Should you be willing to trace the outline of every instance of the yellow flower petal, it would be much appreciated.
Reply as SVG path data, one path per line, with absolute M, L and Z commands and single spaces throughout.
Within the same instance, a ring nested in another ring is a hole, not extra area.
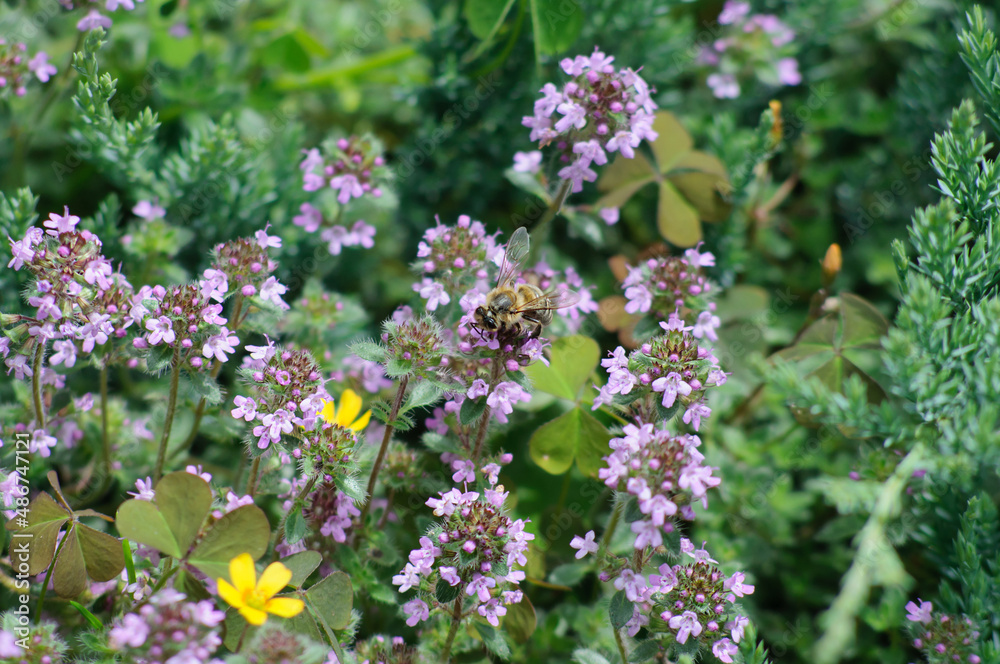
M 253 590 L 256 585 L 256 571 L 253 559 L 249 553 L 243 553 L 231 560 L 229 565 L 230 577 L 233 585 L 241 594 Z
M 346 389 L 341 397 L 341 404 L 336 416 L 336 424 L 345 427 L 350 427 L 360 412 L 362 405 L 362 399 L 352 390 Z
M 284 618 L 289 618 L 299 614 L 304 608 L 304 602 L 299 599 L 284 597 L 277 597 L 268 601 L 265 606 L 265 611 Z
M 267 598 L 271 598 L 286 586 L 292 577 L 292 571 L 280 562 L 270 563 L 263 573 L 257 585 L 257 589 L 261 596 Z
M 239 608 L 245 605 L 244 601 L 243 594 L 224 579 L 220 578 L 217 581 L 217 587 L 219 596 L 229 604 L 234 607 Z
M 332 400 L 323 400 L 323 407 L 320 412 L 321 419 L 330 424 L 336 424 L 336 415 L 335 402 Z
M 239 607 L 239 611 L 247 621 L 249 623 L 255 626 L 261 626 L 267 619 L 267 614 L 263 611 L 247 606 Z
M 371 412 L 370 410 L 366 412 L 352 424 L 351 424 L 349 428 L 355 431 L 360 431 L 367 427 L 369 423 L 371 416 Z

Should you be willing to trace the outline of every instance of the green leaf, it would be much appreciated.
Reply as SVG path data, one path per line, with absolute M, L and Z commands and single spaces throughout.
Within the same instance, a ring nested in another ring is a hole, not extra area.
M 435 587 L 435 596 L 438 601 L 443 604 L 446 604 L 455 600 L 460 595 L 461 589 L 459 586 L 453 586 L 440 577 Z
M 294 588 L 300 588 L 313 571 L 318 568 L 322 561 L 322 557 L 320 553 L 316 551 L 308 550 L 310 551 L 303 551 L 281 559 L 280 562 L 292 571 L 292 577 L 288 585 Z
M 85 607 L 78 602 L 74 601 L 70 601 L 69 604 L 81 614 L 94 629 L 99 630 L 103 629 L 103 624 L 96 616 Z
M 573 45 L 582 30 L 584 18 L 582 9 L 576 0 L 529 0 L 537 52 L 550 55 L 559 54 Z
M 173 534 L 182 556 L 187 552 L 201 529 L 212 503 L 212 491 L 208 483 L 199 476 L 183 471 L 179 471 L 164 476 L 156 486 L 154 502 Z
M 510 648 L 505 639 L 502 632 L 489 625 L 476 622 L 475 626 L 488 650 L 497 656 L 505 660 L 510 658 Z
M 18 516 L 7 522 L 6 529 L 27 537 L 11 540 L 15 542 L 28 540 L 28 574 L 34 576 L 47 569 L 52 562 L 57 545 L 58 533 L 72 516 L 46 492 L 42 492 L 29 504 L 26 516 Z
M 436 385 L 428 381 L 420 381 L 408 394 L 406 401 L 400 411 L 401 413 L 405 413 L 411 410 L 432 405 L 441 397 L 443 390 Z
M 673 113 L 661 110 L 656 113 L 652 129 L 659 134 L 651 146 L 660 173 L 666 173 L 693 149 L 693 141 L 690 135 Z
M 525 369 L 525 373 L 533 382 L 535 389 L 564 399 L 575 400 L 597 366 L 600 359 L 600 349 L 596 341 L 587 336 L 575 335 L 555 340 L 549 352 L 549 367 L 538 361 Z
M 285 524 L 285 539 L 288 544 L 294 544 L 304 538 L 308 532 L 309 528 L 302 513 L 302 509 L 295 505 L 287 518 Z
M 83 524 L 77 523 L 75 529 L 85 563 L 88 576 L 96 582 L 105 582 L 117 577 L 124 567 L 125 561 L 121 543 L 118 539 L 106 533 L 101 532 Z
M 81 594 L 87 587 L 87 578 L 86 565 L 74 523 L 65 534 L 63 543 L 54 564 L 52 576 L 53 588 L 57 595 L 64 598 L 72 598 Z
M 611 437 L 604 426 L 589 413 L 580 408 L 576 407 L 537 429 L 529 441 L 529 449 L 531 457 L 542 469 L 551 474 L 558 475 L 565 473 L 571 466 L 575 458 L 582 472 L 589 476 L 595 476 L 602 464 L 601 458 L 610 453 L 608 443 Z
M 637 645 L 628 656 L 629 663 L 638 663 L 650 661 L 660 652 L 660 647 L 658 642 L 653 640 L 646 640 L 638 643 Z
M 349 351 L 356 356 L 362 359 L 373 362 L 384 363 L 385 359 L 385 348 L 377 343 L 363 340 L 364 341 L 358 341 L 349 345 Z
M 702 239 L 701 227 L 697 212 L 683 197 L 669 181 L 665 180 L 660 183 L 660 187 L 657 220 L 658 229 L 663 237 L 674 245 L 681 247 L 693 246 Z
M 196 568 L 211 578 L 228 577 L 228 564 L 231 559 L 243 553 L 249 553 L 254 560 L 260 558 L 267 549 L 270 537 L 270 527 L 266 516 L 260 508 L 255 505 L 245 505 L 226 514 L 208 529 L 188 557 L 188 562 Z
M 602 655 L 592 650 L 586 649 L 579 649 L 573 652 L 573 661 L 579 664 L 610 664 L 610 662 Z
M 311 66 L 309 54 L 294 34 L 288 33 L 278 37 L 259 51 L 262 64 L 298 73 L 307 72 Z
M 356 503 L 364 502 L 367 498 L 367 491 L 366 487 L 357 477 L 352 475 L 348 476 L 338 474 L 334 476 L 334 482 L 338 489 L 349 497 Z
M 203 372 L 195 372 L 188 375 L 195 393 L 201 398 L 205 399 L 206 403 L 210 405 L 214 405 L 222 402 L 223 396 L 221 389 L 216 381 L 209 373 Z
M 136 575 L 134 563 L 129 541 L 128 539 L 122 539 L 121 542 L 125 566 L 127 573 L 128 583 L 132 584 L 136 583 Z
M 464 4 L 463 13 L 473 34 L 479 39 L 487 42 L 491 40 L 511 10 L 515 0 L 507 0 L 503 3 L 499 0 L 466 0 Z
M 620 590 L 613 595 L 609 607 L 609 614 L 612 627 L 617 630 L 623 628 L 633 615 L 633 603 L 627 599 L 624 590 Z
M 350 623 L 353 604 L 353 589 L 350 579 L 346 573 L 337 571 L 328 576 L 308 590 L 306 594 L 318 616 L 330 629 L 336 630 L 344 629 Z
M 164 517 L 152 502 L 136 499 L 127 501 L 120 506 L 116 515 L 116 527 L 121 535 L 128 539 L 155 549 L 163 553 L 179 559 L 182 553 L 176 539 Z
M 467 426 L 479 421 L 487 405 L 485 397 L 481 397 L 475 400 L 469 399 L 465 399 L 462 404 L 459 415 L 459 420 L 462 425 Z
M 520 602 L 509 606 L 503 622 L 504 628 L 511 637 L 515 643 L 522 644 L 528 641 L 536 629 L 537 625 L 537 613 L 526 594 Z

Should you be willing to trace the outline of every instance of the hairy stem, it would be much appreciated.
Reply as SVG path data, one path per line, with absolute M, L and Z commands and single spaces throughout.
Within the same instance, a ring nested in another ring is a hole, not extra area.
M 622 664 L 628 664 L 628 659 L 626 649 L 619 630 L 617 629 L 613 629 L 618 650 L 619 654 L 621 658 Z
M 300 509 L 299 502 L 303 500 L 314 487 L 318 478 L 318 474 L 314 474 L 307 483 L 294 498 L 291 510 L 290 510 L 283 520 L 276 534 L 274 545 L 273 560 L 278 561 L 278 555 L 277 546 L 283 541 L 285 534 L 287 521 L 293 510 Z
M 42 396 L 41 375 L 46 343 L 42 340 L 37 346 L 33 363 L 32 384 L 32 390 L 36 419 L 40 428 L 44 429 L 46 425 L 46 418 Z
M 452 613 L 452 622 L 441 655 L 441 662 L 448 664 L 452 647 L 459 627 L 461 623 L 462 614 L 462 599 L 460 595 L 455 601 Z
M 40 623 L 44 603 L 53 570 L 65 543 L 69 540 L 69 536 L 64 536 L 56 549 L 51 562 L 45 576 L 36 609 L 35 618 L 36 625 Z
M 546 210 L 543 215 L 535 225 L 532 231 L 531 253 L 530 254 L 532 262 L 538 257 L 538 252 L 549 236 L 551 223 L 561 209 L 570 191 L 571 183 L 569 179 L 562 180 L 555 196 Z
M 605 532 L 601 540 L 600 547 L 596 555 L 597 559 L 601 559 L 609 546 L 621 517 L 624 503 L 620 500 L 616 500 L 614 510 Z
M 477 463 L 480 459 L 492 410 L 488 403 L 480 419 L 479 426 L 473 452 L 473 461 Z M 503 366 L 500 360 L 499 356 L 495 356 L 491 368 L 491 375 L 489 389 L 487 396 L 492 393 L 498 383 L 503 370 Z
M 179 342 L 175 347 L 172 363 L 171 379 L 165 423 L 159 446 L 158 454 L 153 477 L 154 484 L 161 478 L 166 457 L 166 451 L 175 414 L 181 366 L 180 357 L 180 347 Z
M 247 483 L 247 494 L 253 497 L 256 491 L 259 475 L 260 466 L 262 457 L 259 456 L 254 458 L 251 467 Z
M 404 376 L 399 385 L 390 412 L 389 421 L 386 425 L 379 451 L 371 471 L 367 487 L 368 497 L 362 510 L 358 521 L 359 527 L 363 525 L 366 517 L 370 509 L 379 472 L 382 465 L 393 430 L 392 422 L 396 419 L 402 404 L 409 377 Z
M 105 358 L 100 371 L 101 425 L 102 423 L 102 446 L 105 478 L 105 482 L 109 481 L 112 471 L 112 466 L 108 424 L 108 372 Z

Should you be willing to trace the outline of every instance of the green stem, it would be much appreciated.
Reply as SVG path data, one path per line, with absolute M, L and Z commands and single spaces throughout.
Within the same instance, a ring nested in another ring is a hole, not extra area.
M 548 237 L 550 230 L 550 223 L 556 216 L 561 209 L 570 191 L 571 181 L 567 179 L 562 180 L 555 196 L 543 215 L 536 224 L 532 232 L 531 255 L 533 260 L 537 257 L 537 253 Z
M 68 533 L 60 542 L 54 554 L 46 574 L 40 594 L 36 609 L 35 620 L 35 624 L 40 624 L 41 617 L 45 599 L 53 570 L 55 566 L 55 561 L 57 561 L 64 545 L 69 539 Z
M 46 425 L 46 419 L 42 397 L 41 376 L 46 343 L 42 340 L 37 346 L 33 364 L 32 385 L 32 389 L 36 420 L 39 424 L 40 428 L 44 429 Z
M 612 628 L 615 636 L 616 643 L 621 660 L 623 664 L 628 664 L 628 659 L 625 647 L 619 630 Z
M 170 458 L 173 459 L 188 450 L 192 445 L 197 437 L 207 404 L 206 400 L 203 396 L 199 401 L 195 409 L 193 422 L 188 435 L 182 444 L 171 453 Z M 210 375 L 213 380 L 218 376 L 222 367 L 222 363 L 215 361 Z
M 262 457 L 260 456 L 254 458 L 251 466 L 250 473 L 247 484 L 247 494 L 253 497 L 256 491 L 259 475 L 259 471 Z
M 314 487 L 318 477 L 318 473 L 312 476 L 308 482 L 296 496 L 293 502 L 292 507 L 283 520 L 276 535 L 274 544 L 273 561 L 278 561 L 278 556 L 277 547 L 284 538 L 289 515 L 295 510 L 300 509 L 299 503 L 303 500 Z
M 603 536 L 601 540 L 600 547 L 595 558 L 599 560 L 602 558 L 611 542 L 612 538 L 622 514 L 623 508 L 623 502 L 620 500 L 616 500 L 614 511 Z
M 481 456 L 487 430 L 491 414 L 491 407 L 487 405 L 481 417 L 473 452 L 473 462 L 478 463 Z M 487 396 L 492 393 L 498 383 L 503 370 L 503 366 L 499 354 L 494 356 L 493 363 L 491 367 L 491 375 L 489 389 Z
M 442 651 L 441 660 L 442 664 L 448 664 L 452 647 L 457 634 L 458 629 L 461 623 L 462 598 L 458 597 L 455 601 L 452 613 L 452 622 Z
M 161 437 L 153 479 L 154 483 L 158 482 L 162 474 L 166 456 L 166 451 L 175 414 L 181 366 L 180 357 L 180 343 L 176 345 L 172 362 L 172 368 L 170 388 L 164 429 Z
M 370 509 L 378 477 L 393 430 L 392 422 L 396 420 L 404 398 L 409 376 L 404 376 L 399 385 L 393 402 L 378 454 L 371 471 L 367 487 L 367 499 L 358 520 L 359 527 L 363 526 L 366 517 Z
M 107 358 L 105 358 L 100 371 L 100 387 L 102 430 L 102 446 L 105 477 L 105 482 L 109 481 L 112 471 L 112 464 L 108 425 L 108 381 Z

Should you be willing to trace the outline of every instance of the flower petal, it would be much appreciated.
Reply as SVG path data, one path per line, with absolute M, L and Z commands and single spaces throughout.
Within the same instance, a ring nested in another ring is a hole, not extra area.
M 284 618 L 289 618 L 299 614 L 304 608 L 304 603 L 302 600 L 288 597 L 277 597 L 268 601 L 265 606 L 265 611 Z
M 263 625 L 267 618 L 267 613 L 249 606 L 244 606 L 239 608 L 239 611 L 247 621 L 249 623 L 255 626 Z
M 367 411 L 352 424 L 351 424 L 349 428 L 355 431 L 361 431 L 367 427 L 371 418 L 371 410 Z
M 274 562 L 269 565 L 263 573 L 257 585 L 257 589 L 261 596 L 268 598 L 272 597 L 284 588 L 292 578 L 292 571 L 280 562 Z
M 229 566 L 230 576 L 233 586 L 242 594 L 254 590 L 256 583 L 256 571 L 253 559 L 249 553 L 243 553 L 231 560 Z
M 336 424 L 336 412 L 334 400 L 330 399 L 331 400 L 323 400 L 323 407 L 320 411 L 319 416 L 327 423 L 332 424 Z
M 219 596 L 229 604 L 234 607 L 239 608 L 245 605 L 244 602 L 243 594 L 224 579 L 220 578 L 217 581 L 217 588 Z
M 362 406 L 362 399 L 352 390 L 346 389 L 341 397 L 341 404 L 336 416 L 336 424 L 345 427 L 349 427 L 359 414 Z

